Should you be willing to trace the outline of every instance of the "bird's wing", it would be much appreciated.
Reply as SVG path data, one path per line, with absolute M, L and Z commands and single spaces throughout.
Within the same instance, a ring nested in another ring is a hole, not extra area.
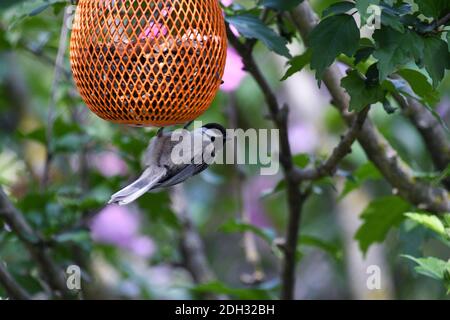
M 170 187 L 178 184 L 183 182 L 189 178 L 193 176 L 198 174 L 203 171 L 207 168 L 209 164 L 205 162 L 203 158 L 203 154 L 205 150 L 205 144 L 210 144 L 211 142 L 206 140 L 203 135 L 201 130 L 197 130 L 190 133 L 190 137 L 187 138 L 192 140 L 190 141 L 191 153 L 191 158 L 189 163 L 175 167 L 171 167 L 167 174 L 167 178 L 162 180 L 153 187 L 152 186 L 151 190 Z
M 152 188 L 166 175 L 167 171 L 164 167 L 155 166 L 151 166 L 145 170 L 141 176 L 134 182 L 128 186 L 111 196 L 109 204 L 113 203 L 121 205 L 126 205 L 134 201 Z
M 189 178 L 196 175 L 205 170 L 209 166 L 205 162 L 200 164 L 190 164 L 185 166 L 174 174 L 174 175 L 169 178 L 158 183 L 153 187 L 149 190 L 153 190 L 157 189 L 170 187 L 178 184 L 183 182 Z M 170 174 L 167 175 L 170 176 Z

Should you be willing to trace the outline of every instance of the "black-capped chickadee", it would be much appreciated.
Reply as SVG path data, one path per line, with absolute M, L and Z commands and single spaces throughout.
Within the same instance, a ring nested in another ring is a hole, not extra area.
M 147 168 L 136 181 L 113 195 L 108 203 L 113 204 L 126 205 L 134 201 L 147 192 L 158 189 L 170 187 L 183 182 L 189 178 L 205 170 L 212 162 L 216 153 L 222 148 L 226 141 L 226 131 L 224 127 L 215 123 L 211 123 L 190 132 L 186 130 L 182 130 L 165 133 L 161 130 L 151 141 L 145 153 L 143 161 L 143 166 Z

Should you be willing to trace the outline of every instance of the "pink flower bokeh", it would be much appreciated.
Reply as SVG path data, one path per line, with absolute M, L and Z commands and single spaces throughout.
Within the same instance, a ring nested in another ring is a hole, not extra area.
M 272 224 L 268 217 L 261 197 L 265 191 L 270 190 L 274 188 L 277 182 L 276 177 L 264 176 L 257 176 L 253 177 L 246 182 L 245 187 L 243 191 L 243 195 L 244 209 L 247 213 L 249 217 L 250 223 L 258 227 L 270 227 Z
M 243 69 L 244 66 L 241 58 L 234 48 L 230 47 L 227 50 L 227 57 L 225 69 L 223 77 L 224 82 L 221 87 L 221 90 L 225 92 L 232 92 L 236 90 L 240 85 L 242 81 L 246 75 L 246 73 Z M 226 6 L 232 5 L 233 0 L 221 0 L 221 3 Z M 237 36 L 239 35 L 238 31 L 234 26 L 230 26 L 233 33 Z
M 231 92 L 236 90 L 246 75 L 246 73 L 243 69 L 244 66 L 241 58 L 234 48 L 229 47 L 227 51 L 227 59 L 224 74 L 222 78 L 224 82 L 220 88 L 225 92 Z
M 110 151 L 105 151 L 95 155 L 92 159 L 93 167 L 101 173 L 104 177 L 122 176 L 126 174 L 128 170 L 126 163 L 114 152 Z
M 138 256 L 145 258 L 151 257 L 155 251 L 155 246 L 151 238 L 141 235 L 139 231 L 140 219 L 139 214 L 125 207 L 112 205 L 105 208 L 91 221 L 90 225 L 91 233 L 93 240 L 99 243 L 103 243 L 113 245 L 130 251 Z
M 148 39 L 156 39 L 161 36 L 164 36 L 168 34 L 168 28 L 160 22 L 156 23 L 152 20 L 149 27 L 147 28 L 140 34 L 139 39 L 143 40 Z M 173 11 L 172 7 L 168 6 L 168 7 L 162 10 L 161 14 L 163 18 L 165 18 Z
M 315 130 L 311 125 L 308 125 L 297 123 L 289 127 L 288 136 L 289 134 L 289 140 L 293 154 L 306 153 L 310 153 L 314 151 L 319 142 L 319 140 Z

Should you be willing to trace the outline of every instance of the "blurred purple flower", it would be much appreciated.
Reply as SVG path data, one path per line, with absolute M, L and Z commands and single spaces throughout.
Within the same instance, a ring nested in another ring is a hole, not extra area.
M 121 248 L 129 250 L 135 254 L 144 258 L 148 258 L 152 256 L 155 251 L 155 246 L 153 242 L 150 238 L 139 234 L 139 217 L 137 213 L 132 211 L 125 207 L 111 205 L 103 209 L 91 222 L 90 227 L 93 240 L 100 243 L 104 243 L 114 245 Z
M 98 154 L 94 155 L 92 159 L 93 165 L 103 176 L 107 177 L 111 177 L 119 175 L 125 175 L 128 169 L 126 163 L 114 152 L 110 151 L 106 151 Z
M 227 58 L 223 80 L 224 82 L 220 89 L 226 92 L 230 92 L 236 90 L 239 86 L 241 82 L 246 75 L 246 73 L 243 69 L 243 63 L 241 58 L 234 48 L 229 47 L 227 51 Z
M 244 188 L 243 195 L 244 208 L 249 216 L 250 220 L 250 223 L 258 227 L 267 227 L 271 226 L 271 221 L 267 218 L 266 211 L 262 202 L 261 196 L 262 196 L 264 192 L 275 187 L 277 181 L 274 177 L 266 176 L 256 176 L 248 180 Z
M 297 124 L 290 127 L 288 132 L 289 136 L 289 140 L 291 145 L 292 152 L 294 155 L 300 153 L 309 153 L 313 151 L 316 147 L 318 143 L 318 137 L 316 133 L 314 128 L 310 125 L 301 124 Z
M 139 256 L 148 258 L 154 254 L 156 249 L 155 246 L 154 242 L 148 237 L 144 236 L 140 236 L 138 237 L 133 239 L 131 242 L 129 247 L 133 253 Z
M 94 219 L 91 224 L 92 237 L 95 241 L 112 244 L 123 247 L 130 243 L 138 231 L 139 221 L 137 214 L 124 207 L 114 205 L 105 207 Z
M 443 98 L 440 102 L 436 107 L 436 111 L 443 119 L 445 123 L 448 119 L 446 118 L 450 118 L 450 99 L 447 97 L 443 97 Z
M 246 75 L 246 73 L 243 69 L 244 65 L 240 56 L 235 49 L 230 46 L 227 50 L 227 57 L 225 69 L 223 77 L 224 82 L 220 89 L 225 92 L 231 92 L 236 90 L 239 86 L 242 80 Z M 234 0 L 221 0 L 221 2 L 224 6 L 228 6 L 232 4 Z M 232 32 L 237 36 L 240 35 L 235 27 L 231 25 L 230 27 Z

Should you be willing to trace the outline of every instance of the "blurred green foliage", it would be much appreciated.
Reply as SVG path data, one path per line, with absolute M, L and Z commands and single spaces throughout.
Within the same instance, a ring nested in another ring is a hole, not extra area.
M 96 299 L 110 296 L 97 290 L 96 272 L 104 273 L 108 280 L 102 285 L 114 287 L 111 296 L 130 298 L 193 298 L 212 293 L 240 299 L 270 299 L 276 297 L 279 289 L 278 266 L 281 256 L 277 238 L 284 233 L 286 222 L 286 196 L 283 181 L 273 181 L 273 187 L 255 191 L 266 221 L 259 226 L 241 220 L 242 200 L 235 193 L 236 169 L 232 166 L 218 166 L 186 183 L 185 187 L 190 210 L 205 242 L 208 259 L 217 275 L 217 280 L 196 286 L 186 273 L 176 266 L 182 261 L 178 243 L 183 224 L 171 207 L 169 192 L 147 195 L 139 200 L 135 209 L 144 215 L 139 227 L 143 234 L 149 234 L 158 249 L 149 260 L 138 261 L 125 250 L 93 241 L 86 222 L 103 209 L 110 195 L 139 173 L 141 154 L 155 133 L 153 129 L 132 128 L 108 123 L 90 114 L 77 94 L 69 72 L 69 62 L 66 54 L 63 79 L 56 89 L 57 105 L 51 140 L 47 140 L 47 115 L 54 71 L 54 63 L 66 1 L 24 1 L 1 1 L 0 10 L 0 180 L 30 224 L 50 242 L 58 263 L 64 266 L 79 264 L 89 271 L 82 280 L 92 289 L 88 294 Z M 255 51 L 256 60 L 264 65 L 263 72 L 280 95 L 287 95 L 280 78 L 284 80 L 301 72 L 321 80 L 325 69 L 338 59 L 352 69 L 343 80 L 342 85 L 351 96 L 351 106 L 355 111 L 374 103 L 373 120 L 402 157 L 417 173 L 417 178 L 439 183 L 450 171 L 435 172 L 423 143 L 411 124 L 397 112 L 389 114 L 381 107 L 392 102 L 392 94 L 414 97 L 433 110 L 450 99 L 450 79 L 446 73 L 450 66 L 448 23 L 439 33 L 432 29 L 434 21 L 449 12 L 448 1 L 364 1 L 356 1 L 356 6 L 344 1 L 310 1 L 323 19 L 310 37 L 311 49 L 294 55 L 293 47 L 303 47 L 298 35 L 281 32 L 293 30 L 288 21 L 277 22 L 277 12 L 271 14 L 266 22 L 259 19 L 262 9 L 289 10 L 302 1 L 239 1 L 226 9 L 226 19 L 245 37 L 260 40 Z M 336 286 L 332 294 L 320 288 L 303 296 L 311 298 L 345 298 L 350 296 L 349 275 L 344 272 L 346 250 L 336 214 L 342 214 L 339 203 L 351 193 L 361 192 L 374 199 L 361 214 L 362 224 L 354 237 L 365 254 L 375 242 L 387 242 L 390 267 L 395 271 L 396 298 L 443 298 L 450 288 L 449 243 L 450 219 L 446 216 L 442 219 L 423 212 L 396 196 L 389 195 L 391 190 L 375 166 L 370 164 L 358 144 L 343 163 L 335 179 L 324 179 L 313 184 L 313 195 L 307 203 L 298 250 L 300 269 L 319 254 L 319 263 L 328 264 L 332 280 L 325 284 Z M 232 103 L 239 109 L 239 126 L 243 128 L 269 128 L 263 96 L 252 79 L 248 76 L 234 93 L 219 93 L 210 109 L 198 120 L 228 124 L 227 111 Z M 37 297 L 44 290 L 36 268 L 19 240 L 6 225 L 0 225 L 0 260 L 6 262 L 17 281 Z M 239 242 L 245 232 L 256 235 L 262 257 L 261 264 L 267 276 L 263 283 L 243 284 L 239 275 L 252 272 Z M 112 150 L 127 163 L 127 175 L 104 176 L 94 164 L 91 157 Z M 382 28 L 364 38 L 353 14 L 359 14 L 365 24 L 367 6 L 374 3 L 383 5 Z M 327 108 L 321 110 L 323 139 L 331 146 L 344 127 L 335 110 Z M 43 190 L 40 182 L 46 155 L 46 145 L 53 156 L 50 174 L 51 184 Z M 319 157 L 303 152 L 294 157 L 295 164 L 303 168 L 316 163 Z M 418 273 L 440 281 L 441 286 L 426 278 L 418 277 L 398 258 L 402 254 L 413 262 Z M 256 177 L 258 166 L 244 166 L 242 175 L 249 181 Z M 313 281 L 320 281 L 322 275 L 309 271 Z M 160 283 L 168 272 L 168 287 Z M 397 81 L 392 74 L 398 74 L 404 81 Z M 7 295 L 0 286 L 0 297 Z M 336 185 L 343 184 L 339 195 Z M 314 150 L 322 152 L 320 145 Z

